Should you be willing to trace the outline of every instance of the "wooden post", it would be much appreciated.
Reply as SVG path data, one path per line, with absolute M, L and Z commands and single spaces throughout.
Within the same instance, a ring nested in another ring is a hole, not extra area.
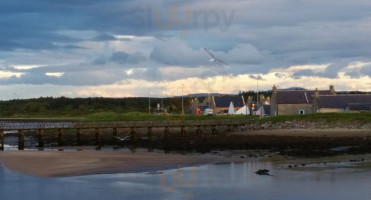
M 101 141 L 101 135 L 102 133 L 101 128 L 96 128 L 96 134 L 95 135 L 96 139 L 96 143 L 98 147 L 101 147 L 102 146 Z
M 153 136 L 152 127 L 148 127 L 147 135 L 149 143 L 150 142 L 154 141 L 153 140 Z
M 24 150 L 24 130 L 19 130 L 18 139 L 18 150 Z
M 112 144 L 113 144 L 117 145 L 118 143 L 118 139 L 116 138 L 118 135 L 118 131 L 116 127 L 113 128 L 112 139 Z
M 214 125 L 212 128 L 212 134 L 215 135 L 217 134 L 217 127 Z
M 230 124 L 229 129 L 229 131 L 233 131 L 234 129 L 234 125 L 232 124 Z
M 64 144 L 64 143 L 63 139 L 64 141 L 63 136 L 63 129 L 58 129 L 59 133 L 58 134 L 58 146 L 63 146 Z
M 184 137 L 186 131 L 185 130 L 185 126 L 181 126 L 181 132 L 180 130 L 181 137 Z
M 197 131 L 196 129 L 197 134 L 202 134 L 202 131 L 201 126 L 197 126 Z
M 0 142 L 1 148 L 0 146 L 0 151 L 4 151 L 4 130 L 0 130 Z
M 118 136 L 118 132 L 117 128 L 113 128 L 113 137 L 117 137 Z
M 76 136 L 77 141 L 77 145 L 80 146 L 82 145 L 81 130 L 82 129 L 77 129 Z
M 38 132 L 38 146 L 39 148 L 43 148 L 44 146 L 44 130 L 43 129 L 39 129 Z
M 167 125 L 164 129 L 164 137 L 166 140 L 169 136 L 169 128 Z
M 135 143 L 137 139 L 136 136 L 136 132 L 134 127 L 131 127 L 130 130 L 130 135 L 131 141 Z

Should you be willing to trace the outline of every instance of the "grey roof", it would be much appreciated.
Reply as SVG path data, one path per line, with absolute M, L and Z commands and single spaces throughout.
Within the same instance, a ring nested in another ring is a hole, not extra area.
M 301 90 L 299 91 L 277 91 L 276 99 L 276 103 L 279 104 L 307 104 L 307 103 L 311 104 L 313 100 L 314 96 L 315 90 Z M 329 90 L 319 90 L 319 94 L 322 95 L 331 95 L 331 91 Z
M 228 107 L 230 106 L 230 102 L 233 102 L 234 107 L 243 107 L 244 105 L 244 104 L 243 100 L 241 96 L 217 96 L 219 97 L 214 97 L 216 107 Z
M 319 107 L 322 108 L 334 108 L 345 109 L 347 104 L 354 103 L 360 104 L 364 104 L 371 103 L 371 95 L 323 95 L 325 96 L 320 96 L 319 101 Z
M 357 110 L 359 111 L 364 110 L 371 110 L 371 103 L 349 103 L 345 106 L 350 110 Z

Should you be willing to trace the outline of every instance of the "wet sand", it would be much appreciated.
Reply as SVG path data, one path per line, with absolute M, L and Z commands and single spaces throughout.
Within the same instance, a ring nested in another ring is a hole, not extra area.
M 56 152 L 24 151 L 10 151 L 6 152 L 0 152 L 0 163 L 6 167 L 12 170 L 23 173 L 43 177 L 58 177 L 82 175 L 97 174 L 119 173 L 140 172 L 147 172 L 189 166 L 237 161 L 240 162 L 244 160 L 235 158 L 234 159 L 213 155 L 187 155 L 169 154 L 146 152 L 138 152 L 134 153 L 126 152 L 94 152 L 90 151 L 82 152 Z

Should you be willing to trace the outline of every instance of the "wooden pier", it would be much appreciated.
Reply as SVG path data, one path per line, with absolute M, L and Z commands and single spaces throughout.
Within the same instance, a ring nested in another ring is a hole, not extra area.
M 95 138 L 96 144 L 100 149 L 102 145 L 102 129 L 112 129 L 112 142 L 118 141 L 114 138 L 117 137 L 119 128 L 128 128 L 130 131 L 131 142 L 135 143 L 137 140 L 137 129 L 142 128 L 147 128 L 147 137 L 149 141 L 153 141 L 153 128 L 163 128 L 164 132 L 163 136 L 165 139 L 170 136 L 169 128 L 180 128 L 180 135 L 183 136 L 186 134 L 186 127 L 195 127 L 197 134 L 203 137 L 203 127 L 211 127 L 212 133 L 213 135 L 217 134 L 217 127 L 221 126 L 225 126 L 232 130 L 237 127 L 246 125 L 251 123 L 253 119 L 224 119 L 216 120 L 174 120 L 152 121 L 121 121 L 99 122 L 0 122 L 0 150 L 4 151 L 4 132 L 9 131 L 17 131 L 18 135 L 18 149 L 23 151 L 25 146 L 24 135 L 25 131 L 32 131 L 37 132 L 38 144 L 39 149 L 45 146 L 44 138 L 46 130 L 55 130 L 58 134 L 57 140 L 58 146 L 64 146 L 64 134 L 66 129 L 70 130 L 72 129 L 76 130 L 76 141 L 77 145 L 82 145 L 82 130 L 91 129 L 95 134 Z

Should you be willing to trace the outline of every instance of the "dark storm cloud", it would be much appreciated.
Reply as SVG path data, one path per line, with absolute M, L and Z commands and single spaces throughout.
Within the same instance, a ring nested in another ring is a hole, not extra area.
M 294 73 L 294 77 L 309 76 L 318 76 L 332 78 L 337 78 L 339 73 L 349 63 L 357 61 L 368 61 L 371 53 L 371 41 L 369 37 L 371 33 L 371 7 L 369 1 L 363 0 L 346 1 L 332 0 L 328 1 L 316 0 L 309 1 L 299 0 L 253 0 L 249 1 L 239 0 L 216 0 L 211 3 L 205 0 L 192 1 L 186 0 L 179 1 L 125 0 L 66 0 L 60 1 L 38 0 L 5 0 L 0 2 L 0 51 L 9 52 L 22 49 L 38 58 L 44 50 L 53 51 L 56 55 L 62 51 L 80 55 L 85 61 L 80 64 L 71 64 L 60 66 L 50 66 L 24 71 L 25 75 L 4 80 L 1 82 L 41 84 L 45 83 L 82 85 L 111 83 L 127 77 L 124 71 L 142 65 L 147 71 L 136 70 L 131 76 L 132 78 L 153 80 L 165 78 L 159 75 L 158 69 L 162 67 L 179 66 L 187 68 L 206 67 L 215 67 L 215 63 L 209 63 L 210 57 L 203 50 L 204 46 L 208 48 L 217 56 L 229 64 L 223 74 L 265 73 L 276 67 L 286 68 L 293 65 L 330 64 L 323 73 L 310 70 L 303 70 Z M 131 39 L 119 39 L 116 35 L 151 36 L 159 42 L 143 47 L 144 51 L 125 52 L 110 48 L 108 42 L 131 41 Z M 107 49 L 82 46 L 82 42 L 90 41 L 107 44 Z M 65 72 L 60 78 L 45 76 L 45 72 Z M 363 67 L 359 74 L 370 75 L 370 67 Z M 92 31 L 93 35 L 85 35 L 83 31 Z M 74 30 L 79 36 L 67 33 Z M 358 76 L 358 74 L 348 72 L 353 76 Z M 57 61 L 63 63 L 70 60 Z M 20 62 L 25 58 L 19 57 Z

